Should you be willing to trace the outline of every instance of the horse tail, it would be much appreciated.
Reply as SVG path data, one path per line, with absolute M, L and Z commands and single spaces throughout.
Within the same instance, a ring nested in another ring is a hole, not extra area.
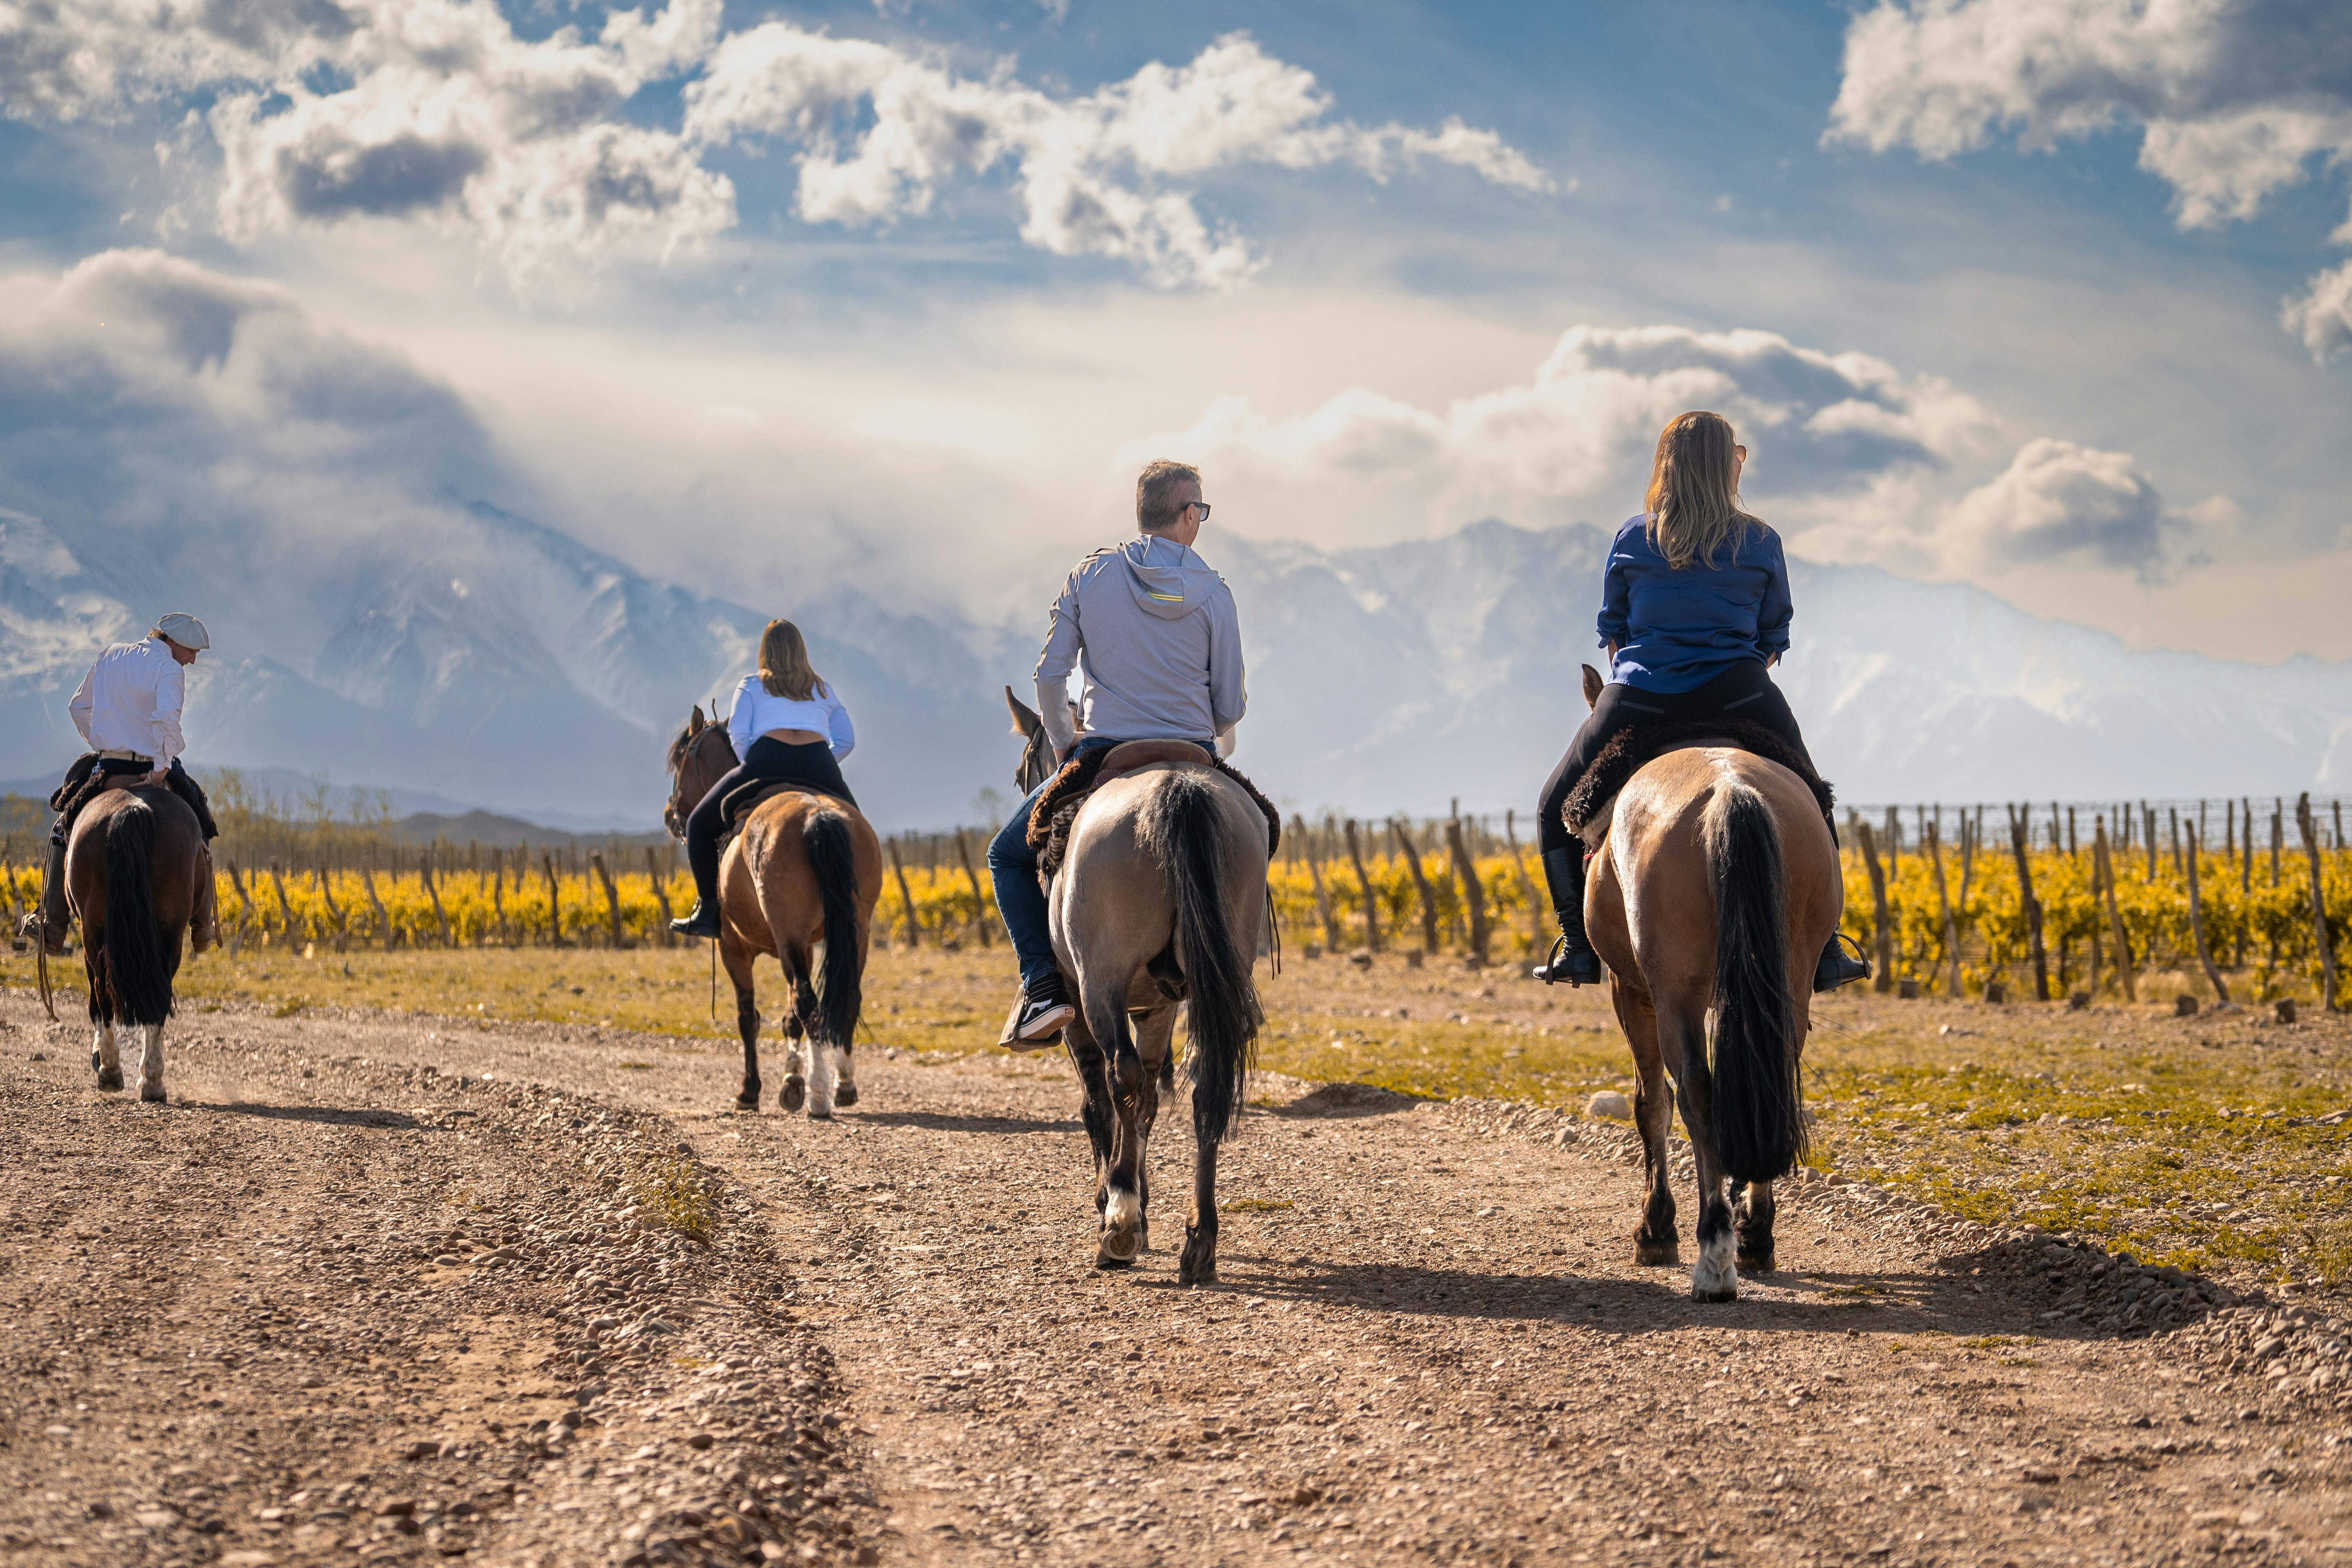
M 1702 837 L 1717 911 L 1715 1087 L 1713 1114 L 1717 1157 L 1734 1180 L 1769 1181 L 1785 1174 L 1804 1152 L 1806 1140 L 1801 1100 L 1795 1004 L 1788 978 L 1784 853 L 1778 825 L 1765 798 L 1746 782 L 1734 779 L 1717 788 L 1702 816 Z
M 1146 841 L 1159 847 L 1173 899 L 1173 945 L 1186 982 L 1187 1061 L 1192 1080 L 1195 1128 L 1199 1136 L 1213 1143 L 1222 1141 L 1244 1107 L 1247 1074 L 1263 1016 L 1250 955 L 1234 940 L 1222 887 L 1223 816 L 1214 777 L 1202 769 L 1171 769 L 1147 799 L 1140 826 Z
M 818 885 L 822 902 L 825 947 L 816 1016 L 811 1023 L 815 1043 L 847 1047 L 851 1046 L 862 1006 L 856 854 L 848 818 L 837 810 L 822 807 L 810 813 L 802 825 L 802 842 Z
M 152 894 L 152 861 L 156 835 L 156 815 L 147 804 L 132 796 L 106 823 L 106 858 L 105 972 L 115 1023 L 137 1026 L 162 1025 L 173 1009 L 172 974 L 159 933 Z

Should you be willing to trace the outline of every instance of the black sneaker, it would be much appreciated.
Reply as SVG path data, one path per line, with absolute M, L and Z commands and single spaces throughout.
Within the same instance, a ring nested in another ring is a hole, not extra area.
M 695 908 L 687 917 L 670 921 L 670 931 L 680 936 L 715 940 L 721 935 L 721 923 L 717 909 L 698 899 Z
M 1531 972 L 1533 976 L 1549 984 L 1564 982 L 1572 985 L 1597 984 L 1602 979 L 1601 965 L 1595 952 L 1585 942 L 1573 943 L 1564 932 L 1556 942 L 1546 962 L 1534 967 Z
M 1817 994 L 1830 991 L 1847 984 L 1870 978 L 1873 973 L 1870 964 L 1862 957 L 1860 944 L 1841 932 L 1833 935 L 1822 955 L 1817 966 L 1813 987 Z M 1850 957 L 1842 944 L 1853 945 L 1854 952 Z
M 1015 1039 L 1024 1042 L 1039 1042 L 1050 1039 L 1075 1017 L 1075 1008 L 1069 1001 L 1058 972 L 1024 989 L 1013 1032 Z

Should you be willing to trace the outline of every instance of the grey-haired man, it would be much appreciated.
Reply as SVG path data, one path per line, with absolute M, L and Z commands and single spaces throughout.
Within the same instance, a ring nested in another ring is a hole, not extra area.
M 25 918 L 19 933 L 41 941 L 52 954 L 62 951 L 69 921 L 62 872 L 70 826 L 82 804 L 104 788 L 159 784 L 173 788 L 194 811 L 208 840 L 218 834 L 202 792 L 182 765 L 185 670 L 210 644 L 205 626 L 193 616 L 176 612 L 161 616 L 147 639 L 110 646 L 100 654 L 68 704 L 68 715 L 92 752 L 75 763 L 50 804 L 59 812 L 52 826 L 39 910 Z

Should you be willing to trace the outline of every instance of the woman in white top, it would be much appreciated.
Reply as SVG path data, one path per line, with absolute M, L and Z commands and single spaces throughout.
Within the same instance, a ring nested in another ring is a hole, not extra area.
M 855 733 L 850 718 L 830 688 L 813 669 L 802 634 L 793 623 L 778 618 L 767 626 L 760 644 L 760 668 L 739 684 L 727 730 L 740 763 L 716 783 L 687 818 L 688 858 L 697 884 L 698 902 L 692 914 L 671 924 L 679 934 L 713 938 L 719 934 L 718 888 L 723 802 L 740 784 L 752 779 L 786 783 L 856 805 L 837 764 L 855 748 Z

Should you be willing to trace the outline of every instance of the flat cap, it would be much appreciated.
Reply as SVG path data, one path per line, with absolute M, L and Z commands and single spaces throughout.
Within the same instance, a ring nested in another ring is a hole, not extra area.
M 200 650 L 210 648 L 208 635 L 203 623 L 186 613 L 173 612 L 164 615 L 155 625 L 155 629 L 171 640 L 184 647 Z

